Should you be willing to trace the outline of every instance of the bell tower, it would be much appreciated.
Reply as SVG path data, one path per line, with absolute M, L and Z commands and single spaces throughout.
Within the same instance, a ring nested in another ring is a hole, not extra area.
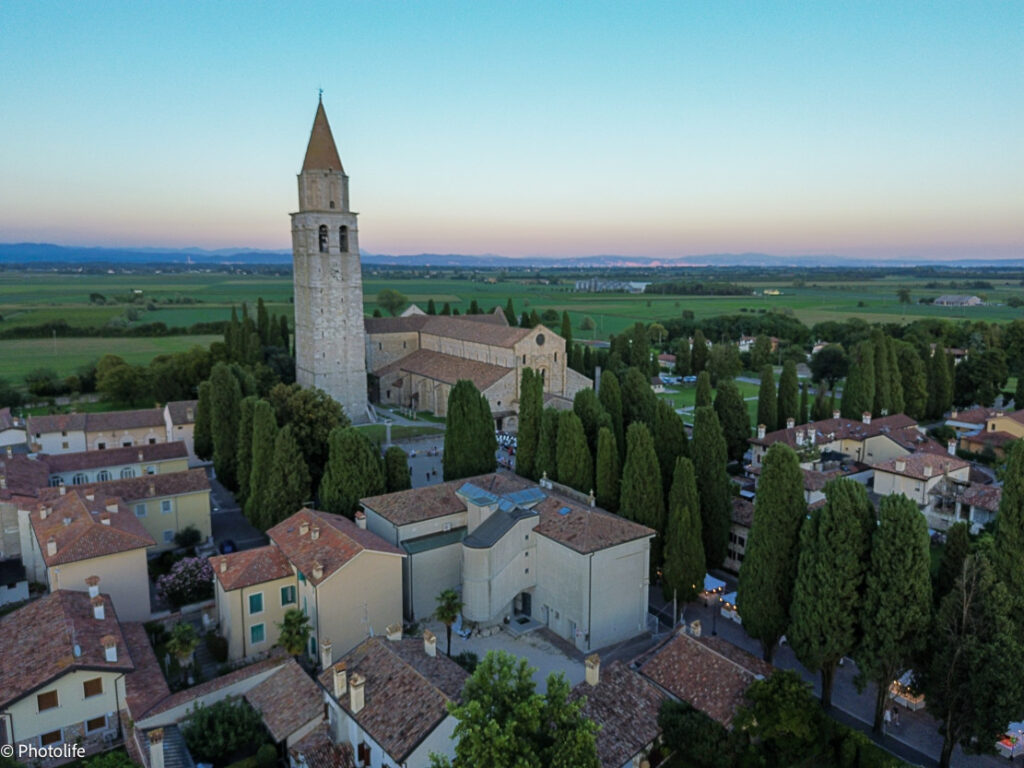
M 320 388 L 337 400 L 353 424 L 369 421 L 365 359 L 365 339 L 360 257 L 358 245 L 357 214 L 350 210 L 348 180 L 341 163 L 321 99 L 318 105 L 298 184 L 299 211 L 291 214 L 293 244 L 296 375 L 299 386 Z

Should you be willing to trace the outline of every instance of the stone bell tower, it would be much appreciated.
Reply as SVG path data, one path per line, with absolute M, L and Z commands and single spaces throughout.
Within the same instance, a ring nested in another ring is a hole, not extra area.
M 321 99 L 317 109 L 301 172 L 298 176 L 299 211 L 291 214 L 294 270 L 295 349 L 297 382 L 302 386 L 320 388 L 337 400 L 353 423 L 369 421 L 365 359 L 365 339 L 360 257 L 358 243 L 357 214 L 350 210 L 348 180 L 341 163 Z

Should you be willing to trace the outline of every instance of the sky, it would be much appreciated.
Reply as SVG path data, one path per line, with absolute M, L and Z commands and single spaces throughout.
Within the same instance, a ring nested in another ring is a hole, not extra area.
M 698 2 L 497 2 L 58 2 L 0 1 L 0 242 L 51 242 L 65 245 L 290 248 L 289 213 L 297 208 L 296 182 L 320 91 L 347 174 L 363 250 L 372 253 L 491 253 L 509 256 L 637 255 L 669 258 L 714 253 L 833 254 L 850 257 L 938 259 L 1024 257 L 1024 3 L 1014 1 Z

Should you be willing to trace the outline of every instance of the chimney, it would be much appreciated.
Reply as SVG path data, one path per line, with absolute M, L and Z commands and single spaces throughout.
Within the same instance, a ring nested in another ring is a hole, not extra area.
M 864 411 L 862 414 L 862 422 L 867 425 L 871 423 L 872 414 L 868 411 Z
M 427 656 L 436 657 L 437 643 L 437 639 L 435 633 L 428 629 L 424 629 L 423 635 L 424 651 Z
M 795 441 L 797 446 L 802 446 L 804 443 L 805 435 L 805 431 L 802 429 L 798 429 L 795 434 Z
M 107 635 L 102 638 L 101 641 L 105 651 L 105 661 L 112 663 L 117 661 L 117 645 L 116 638 L 112 635 Z
M 795 418 L 791 417 L 789 417 L 786 421 L 786 428 L 789 429 L 793 429 L 795 425 Z
M 906 469 L 906 461 L 898 458 L 895 462 L 895 468 L 897 472 L 904 472 Z
M 923 468 L 923 473 L 926 478 L 932 477 L 933 472 L 933 468 L 929 465 L 925 465 Z
M 149 759 L 150 768 L 164 768 L 164 754 L 163 739 L 164 733 L 162 728 L 151 730 L 147 735 L 149 746 Z
M 995 412 L 995 417 L 997 418 L 1001 418 L 1005 415 L 1003 410 L 999 410 Z
M 947 453 L 952 456 L 955 456 L 956 452 L 956 448 L 957 442 L 955 439 L 950 439 L 947 443 Z
M 320 532 L 320 528 L 316 525 L 312 525 L 310 529 L 311 540 L 315 541 L 319 539 Z
M 840 411 L 838 410 L 833 410 L 832 414 L 832 418 L 835 419 L 839 419 L 840 417 Z
M 312 576 L 314 580 L 319 581 L 323 576 L 323 568 L 322 564 L 314 560 L 312 572 Z
M 111 520 L 108 513 L 104 513 L 99 516 L 100 523 L 107 526 L 111 526 Z
M 358 528 L 365 530 L 367 525 L 366 520 L 366 515 L 363 510 L 359 510 L 355 512 L 355 522 Z
M 594 489 L 591 489 L 589 493 L 588 499 L 588 503 L 590 507 L 596 507 L 596 499 Z
M 142 450 L 138 450 L 138 461 L 143 463 L 144 459 L 144 454 Z
M 95 500 L 95 496 L 94 492 L 90 491 L 88 492 L 87 492 L 85 496 L 87 501 L 94 502 Z
M 339 699 L 347 693 L 347 666 L 345 662 L 340 662 L 333 668 L 333 691 L 335 699 Z
M 807 430 L 808 443 L 813 446 L 816 442 L 816 430 L 813 426 Z
M 6 454 L 7 458 L 13 458 L 13 450 L 12 446 L 8 445 L 7 447 L 6 445 Z
M 305 536 L 309 531 L 309 523 L 305 520 L 301 520 L 299 527 L 299 532 L 300 536 Z
M 701 638 L 702 628 L 701 621 L 699 619 L 692 621 L 689 625 L 690 633 L 693 637 L 697 638 Z
M 118 512 L 118 504 L 116 500 L 114 501 L 109 501 L 106 505 L 106 509 L 108 513 L 115 514 Z
M 766 424 L 757 424 L 757 435 L 758 439 L 764 439 L 766 432 Z
M 195 420 L 193 407 L 190 406 L 186 408 L 186 419 L 188 422 L 192 422 Z
M 102 621 L 105 617 L 105 612 L 104 603 L 102 597 L 97 596 L 92 598 L 91 602 L 93 609 L 94 618 Z
M 320 660 L 322 669 L 326 670 L 331 666 L 332 660 L 332 644 L 329 639 L 325 639 L 320 647 Z
M 228 563 L 225 557 L 221 557 L 219 564 L 219 569 L 220 573 L 225 573 L 228 569 Z
M 90 598 L 94 598 L 99 596 L 99 590 L 98 586 L 100 582 L 100 577 L 95 575 L 85 578 L 85 583 L 87 587 Z
M 595 653 L 586 657 L 585 662 L 585 680 L 588 685 L 593 686 L 597 686 L 600 680 L 600 659 L 599 654 Z
M 51 535 L 47 540 L 47 556 L 55 556 L 57 553 L 57 544 L 56 539 Z
M 958 415 L 958 410 L 954 408 L 954 409 L 951 410 L 951 419 L 956 419 Z
M 358 673 L 353 673 L 349 682 L 350 708 L 353 714 L 357 714 L 364 708 L 364 688 L 365 680 L 363 676 Z
M 155 484 L 151 481 L 148 485 L 148 492 L 149 496 L 155 496 L 156 494 Z
M 66 495 L 66 486 L 63 480 L 61 480 L 59 484 L 59 495 L 62 496 Z
M 385 631 L 388 640 L 394 642 L 400 641 L 402 638 L 402 625 L 396 622 L 387 626 Z

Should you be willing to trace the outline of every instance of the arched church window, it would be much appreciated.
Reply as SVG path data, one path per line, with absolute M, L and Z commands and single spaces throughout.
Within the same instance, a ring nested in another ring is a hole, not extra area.
M 347 226 L 341 226 L 339 230 L 339 235 L 340 251 L 343 253 L 348 252 L 348 231 Z
M 319 228 L 319 252 L 324 253 L 328 253 L 328 227 L 322 224 Z

